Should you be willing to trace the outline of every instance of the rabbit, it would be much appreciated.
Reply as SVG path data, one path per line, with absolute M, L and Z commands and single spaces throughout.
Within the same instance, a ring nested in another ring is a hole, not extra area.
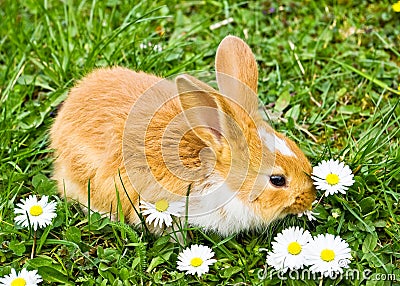
M 50 131 L 50 146 L 54 151 L 54 178 L 58 183 L 58 193 L 100 212 L 123 215 L 130 224 L 140 224 L 140 201 L 154 203 L 161 200 L 187 203 L 185 218 L 190 225 L 225 236 L 245 231 L 263 229 L 274 220 L 310 209 L 315 197 L 315 191 L 310 174 L 312 170 L 310 162 L 294 142 L 276 131 L 265 121 L 260 113 L 257 94 L 258 70 L 255 58 L 249 46 L 237 36 L 226 36 L 217 48 L 215 63 L 216 78 L 219 91 L 190 75 L 182 74 L 171 80 L 121 67 L 101 68 L 95 70 L 81 80 L 71 89 L 67 98 L 61 107 Z

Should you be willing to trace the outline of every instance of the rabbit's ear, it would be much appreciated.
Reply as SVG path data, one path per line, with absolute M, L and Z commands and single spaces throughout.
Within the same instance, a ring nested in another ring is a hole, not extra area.
M 222 140 L 223 132 L 223 123 L 224 113 L 220 108 L 218 101 L 218 92 L 206 84 L 189 75 L 181 75 L 176 78 L 176 83 L 179 94 L 179 99 L 186 119 L 190 129 L 194 131 L 199 138 L 210 145 L 214 145 Z
M 217 80 L 220 92 L 236 101 L 243 107 L 250 112 L 257 112 L 258 106 L 257 90 L 258 78 L 258 72 L 256 60 L 249 46 L 244 41 L 237 37 L 233 36 L 227 36 L 221 42 L 217 50 L 215 64 L 217 75 Z

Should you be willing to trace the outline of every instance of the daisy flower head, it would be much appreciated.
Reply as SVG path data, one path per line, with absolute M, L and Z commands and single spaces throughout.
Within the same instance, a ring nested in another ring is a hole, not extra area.
M 313 202 L 309 209 L 301 213 L 297 214 L 298 217 L 301 217 L 306 216 L 310 222 L 311 221 L 315 220 L 317 219 L 313 216 L 315 215 L 319 215 L 319 213 L 313 212 L 313 206 L 319 202 L 317 200 Z
M 39 284 L 42 280 L 41 276 L 39 274 L 38 275 L 36 270 L 31 271 L 25 270 L 27 269 L 22 269 L 20 273 L 16 273 L 15 269 L 11 269 L 11 273 L 1 278 L 0 279 L 0 286 L 35 286 Z
M 152 48 L 155 52 L 161 52 L 163 49 L 161 45 L 160 44 L 156 44 L 154 45 L 150 42 L 146 43 L 141 43 L 139 46 L 139 48 L 143 50 L 150 49 Z
M 39 201 L 37 197 L 31 194 L 28 198 L 22 199 L 20 203 L 16 204 L 18 208 L 15 209 L 15 214 L 20 214 L 14 218 L 16 222 L 24 227 L 28 227 L 30 223 L 30 225 L 35 231 L 39 228 L 45 227 L 51 223 L 53 218 L 57 216 L 55 212 L 56 206 L 56 202 L 51 201 L 51 202 L 48 201 L 48 197 L 44 195 Z
M 172 225 L 172 216 L 176 216 L 178 217 L 182 215 L 185 209 L 185 203 L 177 201 L 171 202 L 163 199 L 158 201 L 153 204 L 145 201 L 141 201 L 140 209 L 143 209 L 142 214 L 147 215 L 146 220 L 147 223 L 150 224 L 154 222 L 154 226 L 161 228 L 164 223 L 168 227 Z
M 311 234 L 306 230 L 299 227 L 291 227 L 284 230 L 275 237 L 274 242 L 272 242 L 272 250 L 267 253 L 267 264 L 271 266 L 277 270 L 285 272 L 288 270 L 299 269 L 303 267 L 305 263 L 305 258 L 303 249 L 312 238 Z
M 313 167 L 312 176 L 315 185 L 317 189 L 325 191 L 325 196 L 331 195 L 339 192 L 345 194 L 346 190 L 354 183 L 353 177 L 354 177 L 350 168 L 342 162 L 340 162 L 337 160 L 329 159 L 331 160 L 325 161 L 325 160 L 318 164 L 317 166 Z
M 209 266 L 216 262 L 217 260 L 211 258 L 214 256 L 214 252 L 209 247 L 201 245 L 193 245 L 189 248 L 186 248 L 179 254 L 178 259 L 178 270 L 182 271 L 186 271 L 186 274 L 190 274 L 192 275 L 197 274 L 199 277 L 209 271 Z
M 306 216 L 309 221 L 317 220 L 316 219 L 314 215 L 318 215 L 319 213 L 314 212 L 311 210 L 307 210 L 303 212 L 298 214 L 298 217 L 301 217 Z
M 400 1 L 398 1 L 398 2 L 393 4 L 392 7 L 392 9 L 396 12 L 400 12 Z
M 320 273 L 326 277 L 331 277 L 339 273 L 343 273 L 343 268 L 347 268 L 351 258 L 350 249 L 348 243 L 343 240 L 338 236 L 335 236 L 331 234 L 320 234 L 313 238 L 304 248 L 304 252 L 307 258 L 305 263 L 310 266 L 310 270 L 314 273 Z

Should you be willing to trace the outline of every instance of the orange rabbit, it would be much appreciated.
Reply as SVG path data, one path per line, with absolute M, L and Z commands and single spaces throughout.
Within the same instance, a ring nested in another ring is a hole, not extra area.
M 58 182 L 59 193 L 88 206 L 88 181 L 90 181 L 90 208 L 102 212 L 116 213 L 118 192 L 123 213 L 130 223 L 135 224 L 140 222 L 134 208 L 139 211 L 139 200 L 154 203 L 159 200 L 188 202 L 188 224 L 227 235 L 245 230 L 264 227 L 272 221 L 289 213 L 298 213 L 307 210 L 315 198 L 315 192 L 310 175 L 312 169 L 310 163 L 295 143 L 274 130 L 263 120 L 258 108 L 257 90 L 258 74 L 255 58 L 247 44 L 237 37 L 228 36 L 219 45 L 216 56 L 216 69 L 219 91 L 189 75 L 180 75 L 173 81 L 119 67 L 97 69 L 83 79 L 71 90 L 58 115 L 51 130 L 51 146 L 55 151 L 54 177 Z M 190 189 L 188 200 L 185 196 Z

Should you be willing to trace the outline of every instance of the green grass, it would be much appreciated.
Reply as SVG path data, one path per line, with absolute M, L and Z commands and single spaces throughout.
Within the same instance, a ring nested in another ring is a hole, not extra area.
M 255 2 L 213 1 L 91 1 L 19 1 L 3 0 L 0 4 L 0 276 L 10 273 L 10 268 L 38 269 L 44 280 L 43 285 L 96 285 L 177 284 L 228 285 L 243 282 L 247 285 L 394 285 L 398 282 L 379 280 L 383 274 L 395 274 L 400 281 L 400 154 L 399 150 L 400 14 L 393 12 L 389 1 L 306 1 Z M 155 237 L 121 223 L 111 222 L 94 213 L 88 219 L 75 204 L 67 203 L 56 195 L 55 183 L 51 181 L 52 157 L 48 146 L 48 132 L 59 104 L 65 99 L 69 88 L 94 67 L 120 65 L 165 76 L 174 75 L 184 71 L 211 71 L 217 45 L 226 34 L 233 34 L 245 39 L 255 53 L 260 68 L 259 95 L 263 102 L 283 119 L 275 124 L 276 128 L 295 140 L 314 163 L 327 158 L 338 158 L 348 163 L 354 171 L 356 182 L 346 194 L 324 198 L 317 208 L 317 222 L 310 222 L 293 216 L 275 223 L 262 233 L 248 233 L 226 238 L 194 229 L 191 243 L 201 243 L 212 247 L 218 260 L 211 268 L 209 273 L 199 278 L 185 275 L 176 270 L 176 258 L 182 246 L 171 242 L 169 237 Z M 303 226 L 315 234 L 328 232 L 343 237 L 351 246 L 353 259 L 350 268 L 370 272 L 370 279 L 281 280 L 265 266 L 265 253 L 258 248 L 269 248 L 274 235 L 289 225 Z M 38 232 L 34 256 L 31 260 L 33 235 L 29 230 L 14 226 L 14 206 L 22 198 L 31 193 L 41 195 L 52 195 L 59 201 L 56 219 L 52 225 Z M 211 31 L 208 26 L 233 16 L 234 22 Z M 163 46 L 161 52 L 140 48 L 141 44 L 149 42 Z M 263 270 L 268 274 L 265 280 L 258 276 Z M 334 211 L 339 217 L 332 217 Z

